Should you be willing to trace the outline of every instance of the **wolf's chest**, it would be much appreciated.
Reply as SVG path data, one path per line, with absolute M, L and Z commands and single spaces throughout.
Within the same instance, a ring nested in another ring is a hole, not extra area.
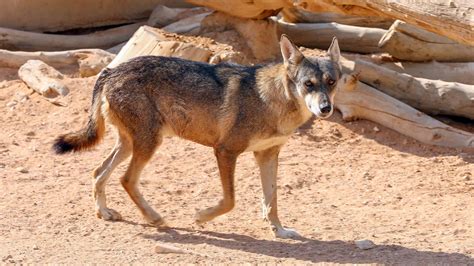
M 275 137 L 263 138 L 259 138 L 251 139 L 248 146 L 245 151 L 259 151 L 267 149 L 272 147 L 275 146 L 284 144 L 288 140 L 288 136 L 277 136 Z

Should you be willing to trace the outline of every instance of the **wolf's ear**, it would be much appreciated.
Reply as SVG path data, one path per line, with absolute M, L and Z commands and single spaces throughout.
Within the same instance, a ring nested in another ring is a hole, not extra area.
M 304 57 L 302 53 L 299 50 L 289 39 L 284 33 L 282 36 L 281 34 L 280 45 L 281 51 L 283 59 L 285 64 L 289 64 L 296 65 L 300 63 Z
M 340 71 L 342 71 L 342 69 L 340 61 L 340 49 L 338 43 L 338 41 L 336 37 L 334 37 L 330 46 L 328 50 L 328 54 L 331 60 L 336 64 Z

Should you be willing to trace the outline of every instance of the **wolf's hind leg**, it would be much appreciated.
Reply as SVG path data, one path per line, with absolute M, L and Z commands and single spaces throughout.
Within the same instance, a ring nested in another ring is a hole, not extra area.
M 148 223 L 155 226 L 159 226 L 164 224 L 164 221 L 160 215 L 149 205 L 140 192 L 138 188 L 138 180 L 143 169 L 153 155 L 156 148 L 162 142 L 162 137 L 161 137 L 155 142 L 150 140 L 148 143 L 134 141 L 133 146 L 133 153 L 131 161 L 126 173 L 122 176 L 121 181 L 122 185 L 133 201 L 137 206 Z
M 224 150 L 215 149 L 215 153 L 217 160 L 219 169 L 223 192 L 223 198 L 216 206 L 199 211 L 196 215 L 196 223 L 203 223 L 211 220 L 218 216 L 226 213 L 233 209 L 235 204 L 234 181 L 234 176 L 236 161 L 238 155 Z
M 112 209 L 107 208 L 105 191 L 105 187 L 108 180 L 113 170 L 130 155 L 131 151 L 131 147 L 129 142 L 123 135 L 119 134 L 118 137 L 117 142 L 113 150 L 109 155 L 102 163 L 94 172 L 93 197 L 94 195 L 95 203 L 96 213 L 98 217 L 107 220 L 120 220 L 121 217 L 119 213 Z
M 271 228 L 276 237 L 285 238 L 296 238 L 300 236 L 295 230 L 283 227 L 278 217 L 277 200 L 277 181 L 278 159 L 280 148 L 280 146 L 276 146 L 266 150 L 254 152 L 254 155 L 260 170 L 264 198 L 262 202 L 262 208 L 264 219 L 269 220 L 271 224 Z

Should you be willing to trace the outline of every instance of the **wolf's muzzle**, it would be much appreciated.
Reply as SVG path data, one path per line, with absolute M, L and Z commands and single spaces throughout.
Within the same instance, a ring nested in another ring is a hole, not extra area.
M 321 95 L 319 104 L 319 108 L 322 114 L 327 114 L 331 113 L 332 109 L 332 105 L 329 100 L 329 98 L 328 96 L 324 94 L 325 95 Z

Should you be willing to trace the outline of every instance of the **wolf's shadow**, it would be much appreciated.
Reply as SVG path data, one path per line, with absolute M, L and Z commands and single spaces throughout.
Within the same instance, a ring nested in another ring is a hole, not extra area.
M 422 251 L 397 245 L 378 245 L 374 248 L 369 250 L 360 250 L 352 243 L 338 240 L 330 241 L 321 241 L 302 237 L 298 240 L 285 241 L 257 239 L 252 237 L 233 233 L 223 233 L 185 229 L 183 228 L 171 228 L 156 234 L 141 235 L 145 238 L 168 243 L 190 244 L 192 245 L 207 244 L 226 249 L 236 250 L 283 259 L 291 258 L 316 263 L 321 262 L 344 263 L 367 263 L 409 265 L 420 263 L 427 265 L 474 265 L 474 258 L 458 253 L 453 253 Z

